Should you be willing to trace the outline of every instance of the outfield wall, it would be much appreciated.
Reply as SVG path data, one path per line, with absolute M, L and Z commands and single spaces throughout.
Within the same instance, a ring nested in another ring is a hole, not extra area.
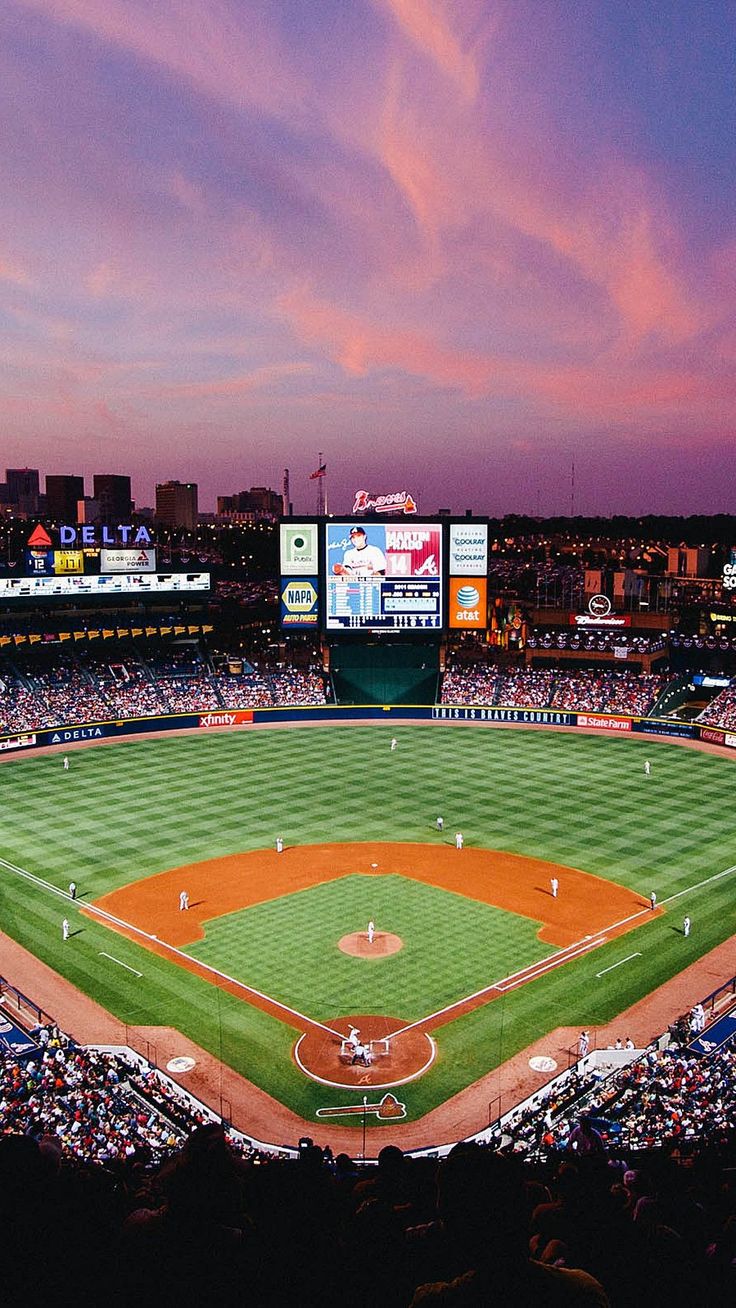
M 432 706 L 400 705 L 369 705 L 355 706 L 319 705 L 208 711 L 140 718 L 80 723 L 0 736 L 0 754 L 17 753 L 52 746 L 70 746 L 90 741 L 131 737 L 136 735 L 171 731 L 227 729 L 274 724 L 345 723 L 364 721 L 396 722 L 400 720 L 444 722 L 466 722 L 507 725 L 573 728 L 694 740 L 736 749 L 736 732 L 669 719 L 632 717 L 618 714 L 590 713 L 521 707 L 436 705 Z

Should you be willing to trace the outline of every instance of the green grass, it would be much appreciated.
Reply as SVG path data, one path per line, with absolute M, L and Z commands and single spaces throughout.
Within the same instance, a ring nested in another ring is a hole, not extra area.
M 338 1016 L 359 1013 L 388 1014 L 410 1023 L 467 996 L 550 952 L 535 936 L 540 924 L 430 885 L 393 875 L 378 877 L 354 874 L 208 922 L 206 939 L 186 950 L 213 967 L 324 1023 Z M 338 949 L 338 940 L 350 930 L 364 930 L 370 918 L 400 936 L 405 944 L 401 952 L 374 961 L 348 956 Z
M 557 1025 L 605 1022 L 735 932 L 736 874 L 694 891 L 695 884 L 736 863 L 732 797 L 736 775 L 731 760 L 669 744 L 556 733 L 419 724 L 399 727 L 384 726 L 241 732 L 127 743 L 71 752 L 71 770 L 64 774 L 59 755 L 14 759 L 0 766 L 0 855 L 64 889 L 73 878 L 86 899 L 169 867 L 243 850 L 271 846 L 278 832 L 292 845 L 359 840 L 440 842 L 433 820 L 443 814 L 446 834 L 462 829 L 467 845 L 508 850 L 581 868 L 664 900 L 685 891 L 661 918 L 441 1029 L 436 1066 L 403 1094 L 413 1119 Z M 516 970 L 492 940 L 499 911 L 422 886 L 422 913 L 411 912 L 417 885 L 401 878 L 351 878 L 325 886 L 214 923 L 201 951 L 234 956 L 237 973 L 270 993 L 306 996 L 309 1016 L 334 1016 L 354 1009 L 341 984 L 357 972 L 369 1007 L 383 1013 L 400 1004 L 399 1016 L 423 1015 L 468 979 Z M 56 896 L 0 868 L 0 926 L 129 1024 L 173 1025 L 307 1117 L 319 1106 L 347 1099 L 305 1079 L 290 1059 L 295 1031 L 88 919 Z M 406 949 L 375 966 L 335 955 L 335 933 L 363 927 L 370 916 L 383 926 L 384 903 L 400 924 Z M 443 946 L 445 912 L 479 943 L 476 959 L 458 961 L 459 948 Z M 547 951 L 524 920 L 501 914 L 501 935 L 521 929 L 524 961 Z M 595 973 L 636 950 L 642 955 L 598 980 Z M 63 946 L 60 920 L 66 913 L 79 933 Z M 102 950 L 143 973 L 141 980 L 100 956 Z M 688 941 L 677 931 L 687 911 L 694 925 Z M 643 777 L 644 752 L 652 760 L 652 777 Z M 400 748 L 389 753 L 390 736 L 397 735 Z M 337 970 L 322 967 L 328 953 Z M 509 959 L 519 942 L 508 939 Z

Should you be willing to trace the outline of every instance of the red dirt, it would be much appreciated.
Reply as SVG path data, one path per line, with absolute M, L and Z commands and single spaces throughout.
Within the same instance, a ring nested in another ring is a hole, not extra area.
M 294 1146 L 301 1134 L 316 1134 L 315 1123 L 304 1120 L 172 1028 L 126 1026 L 17 943 L 0 933 L 3 973 L 82 1043 L 128 1044 L 163 1068 L 173 1056 L 190 1055 L 197 1063 L 192 1073 L 171 1077 L 222 1115 L 255 1141 Z M 416 1122 L 407 1124 L 398 1120 L 391 1124 L 390 1136 L 369 1137 L 371 1156 L 388 1140 L 406 1150 L 430 1148 L 472 1135 L 529 1094 L 542 1090 L 549 1076 L 531 1071 L 528 1060 L 535 1055 L 552 1056 L 563 1070 L 578 1033 L 574 1028 L 557 1028 Z M 646 1046 L 679 1014 L 730 978 L 734 971 L 733 939 L 722 944 L 623 1013 L 608 1026 L 590 1029 L 594 1046 L 605 1047 L 619 1037 L 631 1036 L 638 1048 Z M 362 1130 L 330 1123 L 319 1127 L 322 1142 L 360 1157 Z M 725 757 L 736 763 L 736 752 L 720 745 L 664 736 L 664 742 Z M 32 751 L 36 754 L 70 754 L 78 748 L 119 744 L 121 737 L 76 744 L 69 742 Z M 438 726 L 517 730 L 518 724 L 480 723 L 476 721 L 443 721 Z M 298 723 L 252 724 L 244 730 L 283 730 L 326 725 L 306 720 Z M 25 754 L 0 754 L 0 763 L 12 764 L 29 757 Z M 657 738 L 626 736 L 655 751 Z M 161 740 L 160 731 L 136 735 L 134 740 Z M 533 727 L 529 729 L 580 732 L 580 728 Z M 416 722 L 391 717 L 393 725 L 416 726 Z M 585 734 L 619 736 L 617 732 L 585 730 Z M 373 727 L 375 720 L 352 724 Z
M 369 1066 L 351 1062 L 352 1051 L 341 1053 L 341 1041 L 329 1032 L 311 1029 L 298 1041 L 295 1050 L 295 1059 L 302 1070 L 319 1083 L 356 1089 L 366 1086 L 394 1087 L 402 1085 L 422 1075 L 435 1059 L 435 1044 L 428 1035 L 416 1028 L 397 1035 L 385 1048 L 378 1043 L 402 1026 L 400 1019 L 373 1014 L 336 1019 L 330 1025 L 347 1034 L 351 1026 L 359 1029 L 361 1042 L 374 1041 L 374 1059 Z
M 375 960 L 398 953 L 403 947 L 403 942 L 399 936 L 389 932 L 380 932 L 376 931 L 372 943 L 365 932 L 353 932 L 342 937 L 338 942 L 338 947 L 340 951 L 350 956 L 370 960 Z
M 363 1131 L 331 1122 L 321 1124 L 303 1119 L 172 1028 L 126 1026 L 10 938 L 0 934 L 4 973 L 81 1043 L 128 1044 L 163 1068 L 172 1056 L 190 1055 L 197 1067 L 188 1075 L 172 1075 L 172 1079 L 207 1103 L 214 1111 L 229 1117 L 237 1128 L 255 1141 L 295 1147 L 300 1135 L 311 1134 L 338 1151 L 360 1156 Z M 490 1121 L 528 1095 L 542 1089 L 549 1078 L 528 1068 L 529 1057 L 540 1054 L 556 1058 L 561 1070 L 567 1066 L 567 1052 L 578 1034 L 574 1028 L 557 1028 L 419 1120 L 409 1124 L 399 1120 L 390 1124 L 390 1134 L 369 1135 L 370 1158 L 389 1140 L 405 1150 L 429 1148 L 461 1139 L 483 1129 Z M 631 1035 L 638 1047 L 644 1047 L 680 1014 L 732 976 L 734 968 L 733 941 L 728 941 L 703 957 L 605 1027 L 591 1030 L 594 1043 L 603 1048 L 619 1036 Z M 408 1096 L 398 1091 L 397 1098 L 405 1101 Z

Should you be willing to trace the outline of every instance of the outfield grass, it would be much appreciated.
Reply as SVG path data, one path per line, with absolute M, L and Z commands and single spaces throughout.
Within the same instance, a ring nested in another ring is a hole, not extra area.
M 594 1025 L 611 1017 L 735 932 L 736 873 L 695 891 L 689 888 L 736 863 L 731 797 L 736 776 L 731 760 L 658 741 L 643 742 L 533 730 L 504 730 L 424 724 L 398 728 L 391 725 L 246 732 L 140 741 L 71 752 L 71 771 L 63 773 L 59 754 L 15 759 L 0 766 L 0 855 L 62 888 L 73 878 L 87 899 L 168 867 L 273 844 L 277 832 L 291 845 L 344 841 L 440 841 L 433 822 L 442 813 L 446 832 L 463 830 L 467 845 L 501 849 L 575 866 L 625 884 L 645 896 L 655 888 L 660 901 L 685 891 L 662 917 L 440 1030 L 438 1063 L 403 1096 L 413 1119 L 556 1025 Z M 317 1106 L 345 1101 L 346 1095 L 307 1082 L 290 1060 L 294 1031 L 89 920 L 60 898 L 0 869 L 0 926 L 128 1023 L 172 1024 L 309 1118 Z M 364 900 L 357 888 L 363 877 L 334 883 L 336 899 L 310 907 L 305 931 L 281 902 L 276 924 L 261 904 L 214 925 L 202 950 L 235 950 L 240 975 L 257 967 L 268 993 L 290 986 L 299 969 L 314 976 L 315 1017 L 351 1010 L 352 999 L 320 989 L 321 961 L 335 943 L 329 932 L 363 928 L 370 915 L 380 924 L 375 885 L 390 895 L 397 877 L 372 882 Z M 442 950 L 436 922 L 454 896 L 426 886 L 428 894 L 444 896 L 441 908 L 412 917 L 410 899 L 395 911 L 406 913 L 406 951 L 381 962 L 370 1007 L 387 1013 L 394 999 L 382 986 L 395 963 L 405 964 L 407 1016 L 429 1011 L 463 979 L 451 970 L 458 950 Z M 483 940 L 499 910 L 471 903 L 475 933 Z M 634 951 L 642 955 L 598 980 L 595 973 Z M 66 914 L 79 931 L 64 947 L 59 924 Z M 103 950 L 145 974 L 139 979 L 101 957 Z M 686 911 L 693 921 L 692 936 L 684 941 L 678 929 Z M 260 954 L 252 935 L 276 932 Z M 546 954 L 531 934 L 522 948 Z M 483 945 L 468 975 L 485 963 Z M 645 755 L 652 760 L 652 777 L 642 774 Z M 400 740 L 397 751 L 389 752 L 391 734 Z M 348 888 L 351 907 L 337 901 Z

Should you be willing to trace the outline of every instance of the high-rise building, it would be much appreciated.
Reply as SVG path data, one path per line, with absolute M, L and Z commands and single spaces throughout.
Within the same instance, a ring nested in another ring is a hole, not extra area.
M 156 485 L 156 499 L 155 520 L 164 526 L 181 527 L 192 531 L 198 524 L 198 486 L 194 483 L 182 483 L 177 480 Z
M 84 499 L 84 478 L 76 475 L 46 475 L 46 516 L 54 522 L 77 524 L 77 506 L 79 501 Z
M 21 469 L 6 469 L 7 496 L 9 505 L 30 516 L 38 514 L 40 505 L 39 480 L 39 473 L 37 469 L 25 468 Z
M 131 490 L 131 480 L 129 476 L 105 474 L 93 476 L 93 498 L 99 503 L 101 521 L 117 524 L 130 522 L 132 509 Z
M 252 521 L 273 520 L 282 515 L 283 509 L 283 498 L 279 493 L 264 487 L 253 487 L 248 491 L 241 491 L 233 496 L 217 496 L 218 516 L 231 517 L 240 522 Z

